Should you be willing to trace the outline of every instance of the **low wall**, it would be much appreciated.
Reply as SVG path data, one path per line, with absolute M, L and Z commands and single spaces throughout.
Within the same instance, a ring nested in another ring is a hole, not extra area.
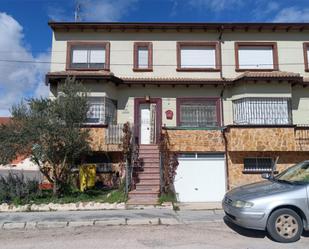
M 90 146 L 93 151 L 99 151 L 112 152 L 121 151 L 121 145 L 119 144 L 106 144 L 105 138 L 106 136 L 106 132 L 107 128 L 103 127 L 91 127 L 90 129 L 89 127 L 90 133 L 90 137 L 91 139 Z
M 165 130 L 168 134 L 170 142 L 170 150 L 176 152 L 224 152 L 225 150 L 223 135 L 221 130 L 182 130 L 174 129 L 172 130 Z
M 295 140 L 294 127 L 275 128 L 265 127 L 254 127 L 256 128 L 246 127 L 243 128 L 239 127 L 232 127 L 227 130 L 228 148 L 229 151 L 296 151 L 296 145 Z

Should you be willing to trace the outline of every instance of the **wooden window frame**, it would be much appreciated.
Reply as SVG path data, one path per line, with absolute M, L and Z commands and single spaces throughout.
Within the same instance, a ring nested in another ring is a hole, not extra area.
M 307 52 L 309 49 L 309 42 L 304 42 L 303 45 L 304 59 L 305 67 L 305 71 L 308 72 L 309 72 L 309 67 L 308 62 L 309 64 L 308 52 Z
M 181 121 L 180 117 L 181 113 L 180 109 L 181 104 L 188 102 L 200 102 L 198 103 L 209 101 L 215 101 L 216 103 L 216 111 L 218 127 L 219 127 L 222 125 L 221 112 L 221 98 L 219 97 L 182 97 L 176 99 L 176 123 L 179 128 L 180 126 Z
M 219 42 L 197 42 L 192 41 L 188 42 L 177 42 L 177 67 L 176 71 L 181 72 L 220 72 L 221 70 L 221 47 Z M 191 46 L 204 47 L 214 47 L 215 49 L 215 68 L 182 68 L 181 65 L 181 48 L 184 47 L 193 47 Z
M 259 71 L 264 72 L 279 71 L 279 67 L 278 50 L 277 43 L 275 42 L 235 42 L 235 58 L 236 72 L 253 71 Z M 252 47 L 250 46 L 257 47 L 267 47 L 271 46 L 273 50 L 273 68 L 271 69 L 259 69 L 239 68 L 239 48 L 242 47 Z
M 153 47 L 152 42 L 135 42 L 134 45 L 133 65 L 133 71 L 136 72 L 152 72 L 153 70 Z M 148 68 L 139 68 L 138 61 L 138 49 L 141 47 L 147 47 L 148 49 Z
M 110 71 L 110 42 L 106 42 L 88 41 L 68 41 L 67 44 L 67 49 L 66 66 L 66 70 L 86 71 L 97 71 L 101 70 Z M 91 48 L 92 47 L 100 47 L 104 46 L 105 48 L 105 66 L 102 68 L 77 68 L 71 67 L 71 55 L 72 47 L 74 47 L 75 46 L 82 46 Z

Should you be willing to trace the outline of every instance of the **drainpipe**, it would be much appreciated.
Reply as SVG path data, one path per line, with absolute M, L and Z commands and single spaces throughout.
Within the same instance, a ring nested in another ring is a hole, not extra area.
M 230 186 L 229 182 L 230 184 L 229 175 L 229 169 L 228 158 L 229 160 L 228 153 L 228 141 L 226 136 L 226 132 L 228 128 L 226 127 L 224 127 L 222 131 L 222 135 L 224 140 L 225 152 L 226 158 L 225 162 L 226 166 L 226 178 L 227 178 L 226 182 L 227 186 L 227 190 L 230 190 Z
M 224 127 L 222 131 L 222 135 L 224 140 L 225 153 L 226 157 L 225 163 L 226 167 L 226 178 L 227 190 L 231 189 L 230 188 L 229 179 L 229 169 L 228 158 L 229 160 L 228 151 L 228 141 L 226 135 L 226 133 L 227 127 Z M 220 66 L 220 77 L 223 81 L 224 79 L 223 75 L 222 58 L 222 53 L 221 49 L 222 45 L 222 38 L 224 30 L 224 26 L 223 25 L 220 27 L 218 41 L 219 42 L 220 60 L 221 65 Z M 224 124 L 224 118 L 223 101 L 224 91 L 226 87 L 226 85 L 224 82 L 223 88 L 220 94 L 221 104 L 221 120 L 223 126 Z
M 221 46 L 223 42 L 222 43 L 222 38 L 224 30 L 224 26 L 222 25 L 219 29 L 219 35 L 218 39 L 219 45 L 219 49 L 220 65 L 220 78 L 223 79 L 224 79 L 223 75 L 222 60 L 222 55 Z

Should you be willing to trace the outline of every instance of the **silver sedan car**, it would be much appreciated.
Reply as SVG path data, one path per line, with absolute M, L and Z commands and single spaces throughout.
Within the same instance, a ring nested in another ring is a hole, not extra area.
M 227 219 L 240 226 L 251 229 L 262 230 L 266 230 L 273 239 L 279 242 L 289 243 L 299 240 L 304 229 L 309 231 L 309 161 L 305 161 L 291 167 L 274 177 L 269 177 L 264 181 L 243 186 L 236 188 L 226 193 L 222 203 Z

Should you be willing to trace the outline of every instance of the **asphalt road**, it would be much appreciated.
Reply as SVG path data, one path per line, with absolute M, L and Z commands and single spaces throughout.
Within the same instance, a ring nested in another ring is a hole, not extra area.
M 24 230 L 4 231 L 0 231 L 0 249 L 66 249 L 70 248 L 79 249 L 83 249 L 87 248 L 96 249 L 109 248 L 113 249 L 136 248 L 144 248 L 195 249 L 199 248 L 208 249 L 219 249 L 223 248 L 234 249 L 291 249 L 307 249 L 309 242 L 309 235 L 307 235 L 297 242 L 292 244 L 281 244 L 274 242 L 267 238 L 265 233 L 256 231 L 242 230 L 241 231 L 229 226 L 223 222 L 213 222 L 209 223 L 202 223 L 186 224 L 166 226 L 153 226 L 149 225 L 145 226 L 119 226 L 87 227 L 37 230 Z

